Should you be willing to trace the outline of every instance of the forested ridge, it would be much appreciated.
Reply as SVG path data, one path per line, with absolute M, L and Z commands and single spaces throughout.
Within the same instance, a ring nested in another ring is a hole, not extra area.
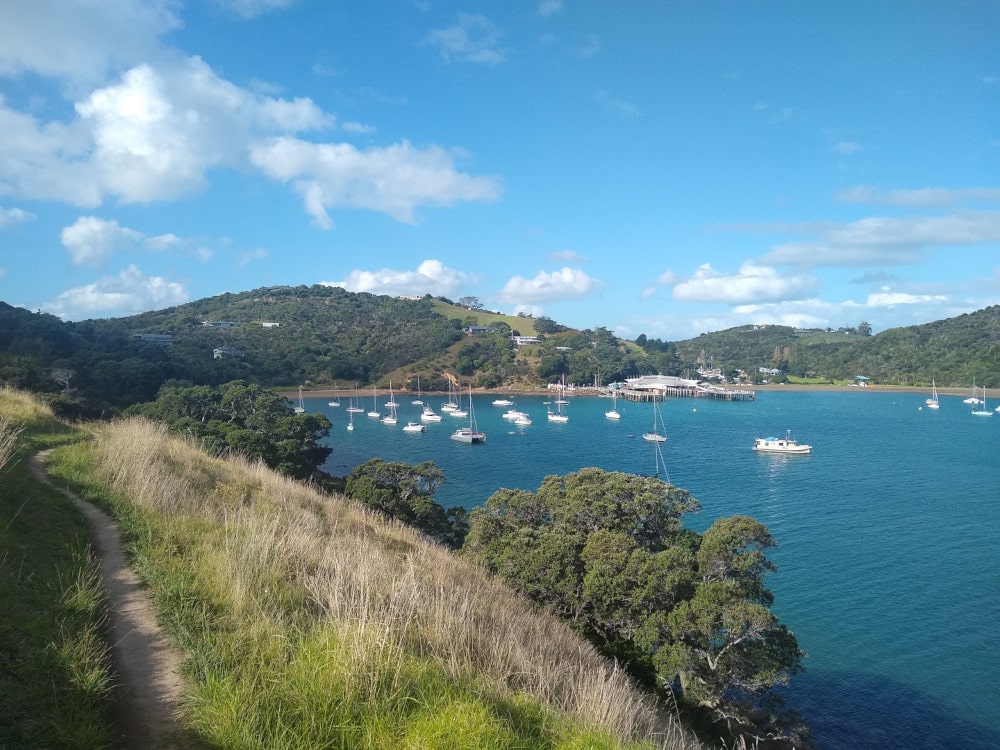
M 356 384 L 415 388 L 419 377 L 423 390 L 446 390 L 446 372 L 477 388 L 536 388 L 563 378 L 579 385 L 604 384 L 636 375 L 658 373 L 698 378 L 697 369 L 716 368 L 730 381 L 760 382 L 762 368 L 779 371 L 778 379 L 794 376 L 828 382 L 847 381 L 862 373 L 874 383 L 925 386 L 933 380 L 940 386 L 1000 385 L 1000 306 L 918 326 L 892 329 L 871 336 L 867 323 L 851 329 L 802 331 L 783 326 L 742 326 L 674 342 L 639 336 L 634 342 L 622 340 L 603 327 L 575 331 L 546 318 L 504 316 L 484 310 L 475 298 L 463 298 L 461 306 L 443 298 L 401 299 L 318 285 L 264 288 L 219 296 L 128 317 L 71 322 L 0 303 L 0 382 L 46 394 L 60 413 L 94 417 L 153 399 L 165 382 L 215 386 L 238 380 L 264 387 L 351 388 Z M 536 343 L 518 345 L 512 337 L 518 334 L 538 336 Z M 468 326 L 482 326 L 486 329 L 467 334 Z

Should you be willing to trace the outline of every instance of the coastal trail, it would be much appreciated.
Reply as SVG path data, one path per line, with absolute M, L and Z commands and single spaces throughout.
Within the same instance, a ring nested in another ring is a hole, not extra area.
M 45 451 L 30 457 L 29 466 L 33 476 L 39 481 L 66 495 L 86 518 L 90 531 L 91 542 L 99 559 L 99 568 L 109 612 L 108 637 L 116 680 L 114 717 L 119 735 L 117 746 L 130 750 L 177 750 L 198 746 L 197 741 L 181 728 L 179 709 L 184 686 L 181 674 L 182 654 L 168 639 L 158 625 L 152 601 L 138 576 L 128 565 L 117 526 L 105 512 L 66 489 L 56 486 L 45 470 Z

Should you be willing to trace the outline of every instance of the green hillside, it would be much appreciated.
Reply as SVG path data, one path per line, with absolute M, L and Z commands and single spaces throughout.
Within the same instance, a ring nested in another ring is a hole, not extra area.
M 447 389 L 446 373 L 475 388 L 533 389 L 561 379 L 578 385 L 605 384 L 641 374 L 659 373 L 699 378 L 698 370 L 719 369 L 728 382 L 807 377 L 814 382 L 844 382 L 861 373 L 876 383 L 920 386 L 967 387 L 972 383 L 1000 386 L 1000 305 L 934 323 L 867 334 L 866 328 L 804 331 L 782 326 L 740 326 L 673 343 L 640 335 L 633 343 L 618 338 L 605 328 L 573 330 L 544 317 L 510 316 L 484 310 L 473 297 L 459 303 L 428 297 L 410 299 L 349 292 L 339 288 L 315 286 L 265 288 L 217 296 L 135 316 L 71 323 L 0 303 L 0 383 L 48 394 L 50 403 L 61 415 L 96 417 L 154 397 L 163 384 L 170 381 L 216 386 L 239 379 L 268 388 L 345 388 L 394 385 L 431 391 Z M 515 333 L 539 339 L 529 344 L 513 340 Z M 778 369 L 779 375 L 760 373 L 761 368 Z M 468 333 L 469 325 L 487 328 Z
M 779 368 L 794 376 L 822 378 L 832 380 L 849 380 L 861 373 L 877 383 L 928 387 L 933 379 L 939 386 L 966 387 L 973 382 L 995 386 L 1000 385 L 1000 305 L 971 313 L 927 324 L 891 329 L 870 337 L 853 329 L 837 331 L 811 330 L 802 331 L 783 326 L 744 326 L 706 334 L 676 344 L 677 355 L 685 364 L 703 360 L 727 372 L 740 368 L 754 375 L 759 367 Z

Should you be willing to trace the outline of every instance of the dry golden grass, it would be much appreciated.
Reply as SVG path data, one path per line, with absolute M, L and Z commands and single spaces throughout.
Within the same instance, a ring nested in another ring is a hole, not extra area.
M 545 615 L 474 565 L 429 542 L 412 529 L 384 521 L 341 497 L 327 497 L 300 483 L 279 476 L 260 464 L 212 458 L 155 424 L 142 420 L 126 420 L 100 430 L 97 441 L 98 469 L 113 488 L 139 506 L 162 516 L 201 520 L 218 535 L 210 552 L 202 552 L 196 564 L 213 567 L 220 586 L 226 585 L 243 616 L 267 631 L 272 623 L 294 623 L 296 628 L 336 632 L 339 642 L 352 644 L 356 690 L 377 689 L 363 684 L 362 674 L 374 683 L 397 679 L 406 659 L 420 658 L 438 665 L 457 681 L 475 680 L 500 696 L 533 695 L 552 708 L 576 718 L 584 725 L 628 741 L 645 740 L 661 748 L 694 748 L 698 746 L 652 698 L 634 687 L 625 674 L 554 617 Z M 372 659 L 381 664 L 377 674 L 371 672 Z

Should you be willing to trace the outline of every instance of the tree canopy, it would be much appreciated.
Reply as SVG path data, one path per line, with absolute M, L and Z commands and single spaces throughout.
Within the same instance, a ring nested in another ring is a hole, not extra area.
M 323 414 L 295 414 L 289 401 L 276 393 L 243 381 L 232 381 L 219 387 L 167 384 L 161 388 L 155 401 L 132 406 L 126 413 L 144 416 L 164 422 L 176 431 L 197 437 L 210 450 L 217 453 L 237 452 L 251 459 L 260 459 L 269 466 L 291 477 L 307 478 L 313 475 L 331 453 L 331 449 L 320 444 L 332 425 Z
M 765 526 L 752 518 L 739 516 L 717 520 L 703 535 L 683 528 L 682 515 L 700 509 L 698 502 L 685 490 L 652 478 L 588 468 L 567 475 L 547 477 L 536 492 L 503 488 L 470 515 L 470 530 L 462 550 L 530 597 L 563 616 L 609 654 L 625 661 L 636 675 L 659 688 L 673 690 L 689 705 L 708 711 L 718 720 L 736 721 L 741 729 L 757 736 L 776 732 L 781 720 L 773 710 L 772 686 L 784 683 L 801 668 L 802 653 L 793 634 L 768 610 L 773 598 L 763 579 L 775 568 L 764 553 L 776 544 Z
M 445 480 L 444 472 L 430 460 L 415 466 L 376 458 L 356 467 L 347 479 L 345 491 L 351 498 L 388 517 L 396 519 L 420 530 L 434 540 L 453 549 L 460 548 L 467 532 L 467 514 L 464 508 L 445 509 L 433 499 L 433 493 Z

